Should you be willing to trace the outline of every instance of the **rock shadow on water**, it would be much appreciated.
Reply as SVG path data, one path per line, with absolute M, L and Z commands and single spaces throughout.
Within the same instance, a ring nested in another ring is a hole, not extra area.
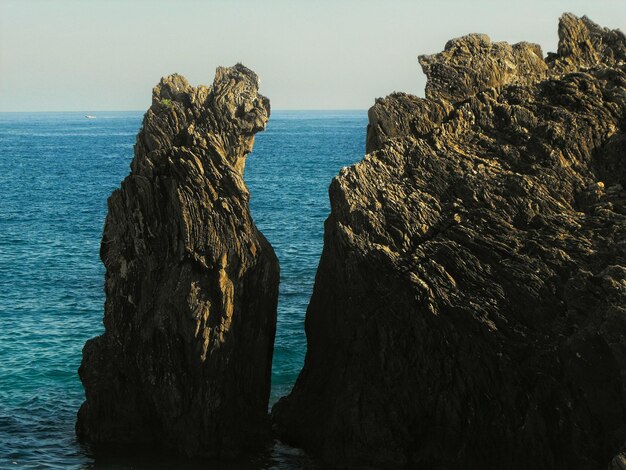
M 86 456 L 93 459 L 93 463 L 82 466 L 83 469 L 106 470 L 165 470 L 175 468 L 179 470 L 319 470 L 326 468 L 309 456 L 303 450 L 291 447 L 275 439 L 274 441 L 261 450 L 250 455 L 227 461 L 206 459 L 186 459 L 177 454 L 167 453 L 155 448 L 138 448 L 122 450 L 115 450 L 109 449 L 102 452 L 96 452 L 87 444 L 83 444 L 82 448 Z

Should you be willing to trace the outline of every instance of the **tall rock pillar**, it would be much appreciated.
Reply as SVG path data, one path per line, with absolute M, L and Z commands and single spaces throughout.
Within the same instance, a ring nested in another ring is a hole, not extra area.
M 213 85 L 193 87 L 179 74 L 166 77 L 154 88 L 152 102 L 137 138 L 131 172 L 109 199 L 100 255 L 106 268 L 104 334 L 86 343 L 79 372 L 87 397 L 78 413 L 77 436 L 97 447 L 156 446 L 191 456 L 230 457 L 256 446 L 266 435 L 279 276 L 278 261 L 269 243 L 256 228 L 249 213 L 249 195 L 243 179 L 244 160 L 252 148 L 255 133 L 264 129 L 270 114 L 269 100 L 258 93 L 258 78 L 252 71 L 239 64 L 230 68 L 218 68 Z

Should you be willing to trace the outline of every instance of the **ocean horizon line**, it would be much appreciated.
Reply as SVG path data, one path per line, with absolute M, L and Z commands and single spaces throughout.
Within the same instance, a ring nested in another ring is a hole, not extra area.
M 67 114 L 75 114 L 120 113 L 145 113 L 147 109 L 143 110 L 55 110 L 47 111 L 49 110 L 27 111 L 0 111 L 0 115 L 9 114 L 58 114 L 62 113 Z M 368 111 L 369 108 L 304 108 L 300 109 L 292 108 L 277 108 L 272 110 L 272 112 L 359 112 Z

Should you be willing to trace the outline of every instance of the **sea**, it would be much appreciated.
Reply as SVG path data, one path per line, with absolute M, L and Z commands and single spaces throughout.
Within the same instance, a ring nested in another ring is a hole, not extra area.
M 104 269 L 98 256 L 107 198 L 129 172 L 135 138 L 142 120 L 143 112 L 85 112 L 77 113 L 0 113 L 0 468 L 99 468 L 122 469 L 147 468 L 218 468 L 275 469 L 316 468 L 316 464 L 304 452 L 276 442 L 259 456 L 224 466 L 213 463 L 187 463 L 180 461 L 151 461 L 149 456 L 95 458 L 88 448 L 77 442 L 74 432 L 76 413 L 85 396 L 77 373 L 85 340 L 103 333 Z M 251 194 L 250 206 L 255 223 L 274 247 L 280 262 L 281 276 L 270 407 L 280 397 L 288 394 L 302 366 L 306 349 L 304 318 L 323 244 L 323 224 L 329 212 L 328 185 L 341 168 L 360 160 L 364 156 L 367 111 L 274 111 L 265 131 L 257 134 L 254 149 L 246 162 L 245 179 Z

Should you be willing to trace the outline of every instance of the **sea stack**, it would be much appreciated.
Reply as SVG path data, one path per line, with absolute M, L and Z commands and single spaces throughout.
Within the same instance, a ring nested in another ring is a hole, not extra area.
M 243 179 L 244 162 L 253 145 L 255 133 L 264 129 L 270 114 L 269 100 L 258 93 L 259 80 L 254 72 L 239 64 L 229 68 L 218 68 L 212 86 L 191 87 L 185 78 L 177 74 L 163 78 L 153 91 L 152 104 L 146 113 L 136 143 L 130 174 L 109 198 L 100 256 L 106 268 L 104 334 L 86 342 L 79 372 L 87 397 L 79 412 L 76 430 L 79 438 L 92 444 L 95 449 L 149 447 L 194 456 L 229 458 L 257 447 L 267 436 L 271 365 L 275 332 L 279 268 L 273 249 L 255 226 L 249 212 L 249 194 Z
M 626 37 L 568 13 L 560 19 L 558 52 L 544 58 L 539 45 L 494 43 L 487 36 L 474 34 L 447 42 L 444 52 L 419 58 L 428 79 L 425 100 L 399 92 L 377 102 L 369 111 L 366 157 L 360 162 L 341 171 L 330 186 L 331 213 L 325 224 L 324 247 L 306 317 L 307 349 L 305 365 L 290 395 L 274 406 L 274 424 L 284 441 L 301 446 L 330 464 L 341 468 L 500 469 L 605 469 L 626 438 Z M 622 454 L 613 461 L 614 468 L 626 461 Z

